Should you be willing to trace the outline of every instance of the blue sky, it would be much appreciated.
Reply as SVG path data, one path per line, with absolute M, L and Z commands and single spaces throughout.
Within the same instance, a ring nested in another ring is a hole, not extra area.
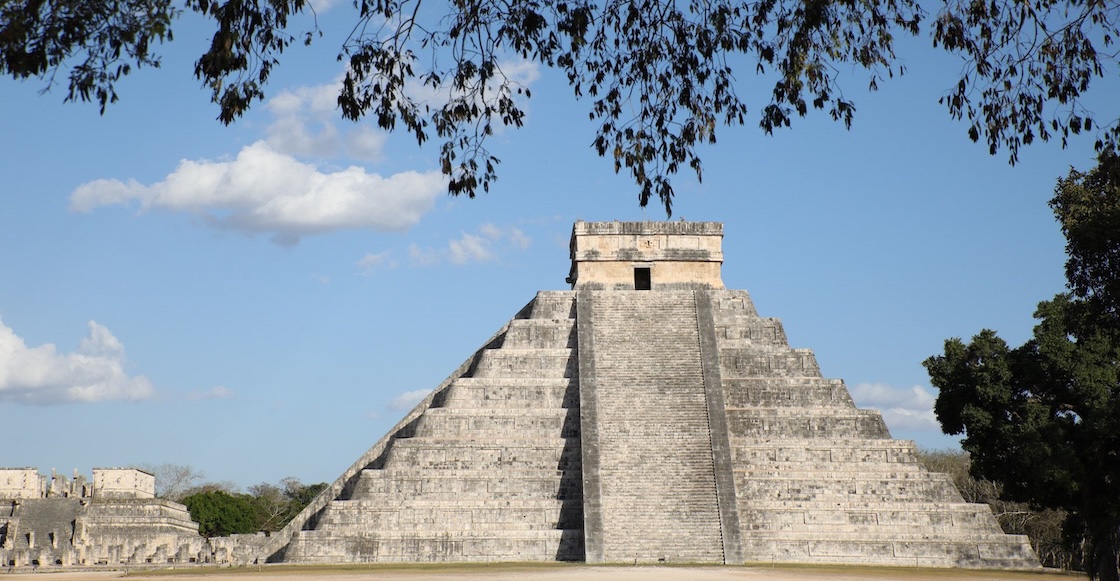
M 87 472 L 94 466 L 171 463 L 193 465 L 211 479 L 250 485 L 292 475 L 306 482 L 331 481 L 540 290 L 566 288 L 568 238 L 573 220 L 664 220 L 663 210 L 637 207 L 635 187 L 592 151 L 586 102 L 574 101 L 563 77 L 550 70 L 518 65 L 517 73 L 533 90 L 526 127 L 496 134 L 491 150 L 502 159 L 496 186 L 475 200 L 448 198 L 438 172 L 436 147 L 417 148 L 411 138 L 340 120 L 331 94 L 342 71 L 333 56 L 353 17 L 348 4 L 319 4 L 319 21 L 326 34 L 309 48 L 291 48 L 267 89 L 270 98 L 229 128 L 216 122 L 217 111 L 192 76 L 193 61 L 209 40 L 195 23 L 183 22 L 160 70 L 140 70 L 117 87 L 122 99 L 101 117 L 93 104 L 62 104 L 65 86 L 40 96 L 41 81 L 0 80 L 0 134 L 5 136 L 0 203 L 0 405 L 6 431 L 0 465 Z M 899 47 L 910 72 L 867 94 L 865 74 L 845 70 L 844 88 L 858 108 L 851 131 L 817 113 L 770 137 L 749 125 L 720 130 L 718 145 L 704 148 L 704 182 L 685 175 L 676 181 L 675 219 L 723 221 L 726 286 L 750 291 L 762 315 L 782 318 L 792 346 L 814 349 L 825 376 L 844 379 L 860 406 L 881 408 L 894 435 L 931 447 L 954 446 L 932 423 L 933 392 L 920 361 L 940 350 L 943 339 L 993 328 L 1014 345 L 1029 337 L 1035 304 L 1063 290 L 1063 240 L 1046 204 L 1059 175 L 1093 166 L 1092 136 L 1027 147 L 1014 167 L 966 138 L 966 125 L 951 120 L 936 99 L 954 83 L 959 62 L 931 50 L 925 37 Z M 1094 88 L 1088 103 L 1106 121 L 1120 89 L 1114 75 Z M 744 93 L 760 82 L 744 73 Z

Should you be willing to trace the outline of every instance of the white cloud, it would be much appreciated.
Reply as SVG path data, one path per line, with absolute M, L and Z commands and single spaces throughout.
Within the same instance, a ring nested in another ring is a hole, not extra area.
M 532 241 L 522 231 L 514 227 L 503 228 L 487 223 L 478 228 L 478 234 L 463 233 L 461 238 L 450 240 L 445 248 L 433 249 L 434 248 L 422 249 L 414 244 L 410 245 L 409 252 L 410 260 L 414 266 L 434 266 L 446 261 L 456 265 L 463 265 L 474 262 L 484 262 L 498 260 L 502 246 L 510 246 L 519 250 L 526 250 Z
M 380 162 L 388 135 L 370 122 L 354 123 L 342 121 L 337 104 L 342 76 L 327 84 L 286 89 L 265 102 L 264 109 L 273 119 L 266 125 L 264 138 L 244 148 L 231 160 L 184 160 L 162 181 L 146 185 L 134 179 L 99 179 L 80 185 L 70 196 L 70 210 L 84 213 L 105 205 L 137 205 L 141 211 L 155 209 L 194 214 L 210 227 L 271 235 L 273 241 L 283 245 L 294 245 L 304 236 L 341 230 L 368 229 L 380 231 L 401 231 L 415 224 L 434 207 L 436 197 L 446 190 L 446 178 L 438 171 L 407 171 L 384 177 L 354 165 L 334 172 L 307 161 L 345 160 L 367 162 Z M 435 255 L 457 264 L 493 258 L 489 248 L 475 240 L 463 239 Z M 500 69 L 515 86 L 527 87 L 541 76 L 536 62 L 517 60 L 499 63 Z M 455 97 L 457 92 L 444 86 L 436 90 L 416 81 L 407 87 L 409 95 L 435 108 Z M 524 249 L 529 240 L 509 232 L 511 243 Z M 314 8 L 325 10 L 336 0 L 313 0 Z M 488 94 L 496 95 L 496 84 Z
M 879 409 L 890 430 L 934 431 L 941 432 L 933 408 L 936 396 L 926 388 L 916 385 L 909 388 L 896 388 L 882 383 L 861 383 L 849 390 L 857 406 Z
M 317 15 L 321 15 L 332 7 L 337 3 L 337 0 L 310 0 L 310 4 Z
M 403 411 L 410 410 L 423 400 L 431 392 L 430 388 L 405 392 L 399 395 L 388 402 L 385 407 L 391 411 Z
M 187 395 L 187 398 L 192 400 L 221 399 L 228 398 L 234 396 L 234 392 L 223 386 L 216 386 L 206 390 L 200 390 L 192 392 Z
M 385 178 L 355 166 L 325 174 L 314 165 L 298 161 L 260 141 L 244 148 L 232 161 L 183 161 L 164 181 L 147 186 L 134 181 L 98 180 L 81 185 L 70 195 L 71 210 L 86 212 L 103 205 L 137 203 L 142 210 L 155 208 L 199 215 L 212 227 L 255 233 L 270 233 L 275 242 L 288 245 L 298 243 L 300 237 L 337 230 L 366 229 L 381 231 L 399 231 L 414 225 L 433 207 L 437 196 L 445 190 L 444 179 L 438 172 L 404 172 Z
M 510 242 L 520 250 L 527 250 L 532 240 L 520 230 L 516 228 L 510 228 L 507 234 Z
M 55 346 L 49 343 L 30 348 L 15 332 L 0 321 L 0 401 L 15 403 L 40 405 L 111 400 L 144 400 L 153 396 L 156 390 L 145 376 L 129 377 L 124 368 L 125 359 L 123 345 L 107 328 L 93 321 L 89 322 L 89 336 L 82 340 L 77 351 L 65 354 L 58 353 Z
M 368 276 L 372 274 L 378 267 L 395 268 L 397 262 L 390 260 L 390 251 L 385 251 L 376 254 L 372 253 L 368 253 L 356 262 L 362 274 Z
M 286 90 L 268 100 L 264 108 L 275 117 L 266 129 L 268 146 L 279 152 L 295 156 L 326 158 L 339 157 L 375 162 L 384 159 L 382 151 L 388 136 L 386 132 L 374 129 L 367 123 L 339 123 L 340 117 L 337 105 L 337 98 L 341 88 L 341 79 L 327 84 Z
M 409 245 L 409 257 L 413 266 L 433 266 L 438 265 L 441 261 L 440 251 L 430 249 L 426 250 L 420 248 L 414 243 Z
M 499 67 L 510 80 L 516 83 L 526 87 L 536 81 L 540 78 L 540 70 L 539 63 L 533 60 L 521 59 L 513 61 L 507 61 L 499 63 Z
M 464 234 L 459 240 L 451 240 L 448 245 L 448 258 L 453 264 L 462 265 L 471 262 L 484 262 L 494 259 L 494 254 L 490 247 L 490 241 L 478 236 L 468 234 Z

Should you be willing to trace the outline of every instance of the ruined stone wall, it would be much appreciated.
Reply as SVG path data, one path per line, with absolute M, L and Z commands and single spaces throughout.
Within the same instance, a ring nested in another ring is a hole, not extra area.
M 155 476 L 142 470 L 127 468 L 93 468 L 93 497 L 98 498 L 155 498 Z
M 45 493 L 45 478 L 34 468 L 2 468 L 0 472 L 0 498 L 7 499 L 20 499 L 41 498 Z
M 213 551 L 205 538 L 200 535 L 185 506 L 168 500 L 154 498 L 154 476 L 136 469 L 95 469 L 93 486 L 76 473 L 73 481 L 52 472 L 49 482 L 34 469 L 4 469 L 0 475 L 8 485 L 0 491 L 0 566 L 44 568 L 79 566 L 139 566 L 212 562 Z

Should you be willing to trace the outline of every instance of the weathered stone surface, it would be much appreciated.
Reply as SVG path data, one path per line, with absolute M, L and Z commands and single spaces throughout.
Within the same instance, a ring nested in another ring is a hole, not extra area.
M 635 268 L 643 269 L 656 289 L 682 288 L 723 288 L 720 270 L 723 258 L 721 247 L 722 237 L 722 224 L 715 222 L 591 222 L 577 221 L 573 227 L 571 247 L 572 267 L 567 281 L 575 288 L 590 288 L 612 290 L 635 289 Z
M 841 381 L 823 379 L 811 351 L 792 349 L 775 339 L 779 335 L 763 333 L 761 342 L 755 329 L 780 328 L 768 319 L 760 319 L 744 291 L 710 291 L 715 311 L 719 349 L 734 464 L 745 558 L 750 561 L 1014 568 L 1037 567 L 1037 560 L 1025 537 L 1002 534 L 987 506 L 965 504 L 947 475 L 930 473 L 921 468 L 912 442 L 892 440 L 877 410 L 857 410 Z
M 302 524 L 285 545 L 272 553 L 273 559 L 290 562 L 503 561 L 583 560 L 583 529 L 578 385 L 573 292 L 541 294 L 423 404 L 362 468 L 349 476 L 313 514 L 296 517 Z
M 139 470 L 95 468 L 92 486 L 79 476 L 72 481 L 54 474 L 49 484 L 34 471 L 34 476 L 25 473 L 19 481 L 31 484 L 16 491 L 14 486 L 2 492 L 11 496 L 0 496 L 0 565 L 11 567 L 120 566 L 199 563 L 212 561 L 212 552 L 184 506 L 167 500 L 154 498 L 152 475 Z
M 630 291 L 587 291 L 578 300 L 591 300 L 594 359 L 581 365 L 581 375 L 587 365 L 593 365 L 597 383 L 597 486 L 600 496 L 602 528 L 601 545 L 594 550 L 606 562 L 724 562 L 724 557 L 696 310 L 693 291 L 634 292 Z

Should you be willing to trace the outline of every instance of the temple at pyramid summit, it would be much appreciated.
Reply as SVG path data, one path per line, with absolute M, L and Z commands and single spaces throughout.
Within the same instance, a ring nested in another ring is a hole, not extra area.
M 878 411 L 856 409 L 842 380 L 823 378 L 811 350 L 790 348 L 780 320 L 760 316 L 746 290 L 726 290 L 721 279 L 723 224 L 711 222 L 579 222 L 572 227 L 570 290 L 540 292 L 286 527 L 239 555 L 245 561 L 309 563 L 508 561 L 585 561 L 589 563 L 819 563 L 988 568 L 1038 568 L 1038 561 L 1026 537 L 1003 534 L 987 505 L 965 503 L 947 475 L 928 472 L 918 463 L 913 442 L 892 439 Z

